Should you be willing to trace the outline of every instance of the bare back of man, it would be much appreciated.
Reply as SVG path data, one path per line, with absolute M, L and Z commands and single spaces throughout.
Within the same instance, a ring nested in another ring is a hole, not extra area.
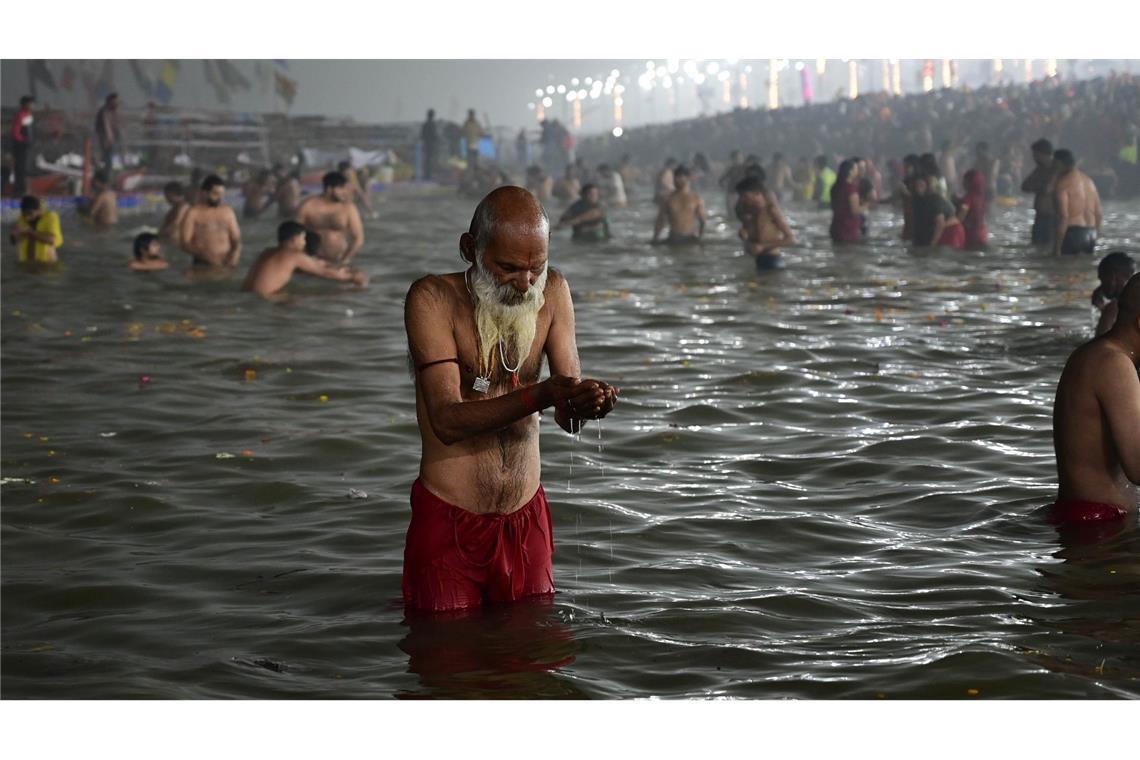
M 90 209 L 90 218 L 97 230 L 106 230 L 118 223 L 117 196 L 110 188 L 103 188 L 95 196 Z
M 184 201 L 178 201 L 172 205 L 164 217 L 159 229 L 158 236 L 163 239 L 177 242 L 178 237 L 182 221 L 186 213 L 189 209 L 190 205 Z
M 324 260 L 313 257 L 301 250 L 290 248 L 278 247 L 264 250 L 247 274 L 241 289 L 246 292 L 254 292 L 264 297 L 271 297 L 279 294 L 290 281 L 294 273 L 299 271 L 322 278 L 362 285 L 367 284 L 367 279 L 361 272 L 343 267 L 337 267 Z
M 1103 221 L 1099 195 L 1092 180 L 1080 170 L 1074 168 L 1057 175 L 1054 186 L 1054 205 L 1057 222 L 1057 232 L 1054 243 L 1055 253 L 1074 253 L 1083 252 L 1092 253 Z
M 764 192 L 750 192 L 742 193 L 736 208 L 736 213 L 742 224 L 741 236 L 745 243 L 747 252 L 755 256 L 779 256 L 781 246 L 794 244 L 794 235 L 780 209 L 773 192 L 769 190 Z
M 297 209 L 296 220 L 310 230 L 320 235 L 321 243 L 318 254 L 321 258 L 334 263 L 346 263 L 351 261 L 363 243 L 363 228 L 360 215 L 355 205 L 350 201 L 333 200 L 325 195 L 309 197 Z
M 188 209 L 184 215 L 181 227 L 181 243 L 184 250 L 191 254 L 196 265 L 204 265 L 214 267 L 232 267 L 237 265 L 240 256 L 241 244 L 240 231 L 235 213 L 229 206 L 210 207 L 203 205 L 195 205 Z
M 1059 381 L 1053 413 L 1054 442 L 1059 478 L 1058 503 L 1053 510 L 1067 503 L 1115 506 L 1125 511 L 1136 511 L 1138 490 L 1131 484 L 1140 483 L 1140 380 L 1137 375 L 1137 364 L 1140 357 L 1140 276 L 1133 276 L 1119 299 L 1119 319 L 1109 332 L 1079 347 L 1069 358 Z

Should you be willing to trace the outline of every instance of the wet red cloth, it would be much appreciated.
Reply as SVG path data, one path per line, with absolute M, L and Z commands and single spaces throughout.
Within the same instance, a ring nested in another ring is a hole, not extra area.
M 965 217 L 961 223 L 965 230 L 965 246 L 969 248 L 981 248 L 988 242 L 988 231 L 985 221 L 985 178 L 981 172 L 972 169 L 964 174 L 965 196 L 961 199 L 964 204 L 968 205 L 968 210 Z
M 1059 500 L 1051 506 L 1048 521 L 1056 525 L 1071 526 L 1087 523 L 1116 520 L 1126 518 L 1127 512 L 1123 507 L 1113 504 L 1092 502 L 1079 500 Z
M 414 610 L 448 611 L 480 606 L 485 602 L 513 601 L 530 596 L 553 593 L 552 562 L 553 547 L 551 518 L 544 490 L 541 485 L 527 504 L 510 514 L 478 514 L 448 503 L 432 493 L 417 479 L 411 489 L 412 516 L 406 538 L 402 586 L 405 605 Z
M 959 249 L 963 248 L 965 243 L 965 232 L 961 223 L 945 227 L 941 235 L 937 244 L 938 246 Z
M 861 220 L 859 215 L 852 212 L 850 205 L 850 196 L 858 192 L 856 184 L 851 182 L 836 183 L 831 190 L 831 206 L 833 213 L 833 217 L 830 228 L 830 234 L 833 241 L 840 242 L 858 242 L 861 238 Z

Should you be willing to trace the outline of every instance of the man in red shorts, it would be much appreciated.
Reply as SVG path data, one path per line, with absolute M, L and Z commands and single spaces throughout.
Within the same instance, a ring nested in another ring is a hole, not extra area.
M 1137 491 L 1133 484 L 1140 483 L 1140 380 L 1137 375 L 1137 366 L 1140 362 L 1140 275 L 1135 275 L 1126 284 L 1118 300 L 1118 317 L 1111 330 L 1077 348 L 1067 362 L 1058 385 L 1053 418 L 1054 441 L 1059 477 L 1058 501 L 1051 507 L 1050 520 L 1064 528 L 1121 519 L 1137 509 Z
M 412 516 L 407 534 L 402 587 L 407 609 L 445 611 L 553 593 L 550 512 L 540 482 L 539 413 L 553 406 L 555 422 L 567 432 L 577 432 L 587 419 L 601 419 L 615 407 L 618 390 L 603 382 L 580 378 L 573 306 L 567 281 L 547 265 L 550 222 L 538 199 L 521 187 L 503 186 L 489 193 L 476 208 L 469 230 L 459 238 L 460 255 L 469 266 L 465 271 L 423 277 L 412 284 L 405 303 L 405 321 L 416 384 L 417 417 L 422 441 L 421 470 L 411 492 Z M 545 354 L 551 377 L 538 381 Z

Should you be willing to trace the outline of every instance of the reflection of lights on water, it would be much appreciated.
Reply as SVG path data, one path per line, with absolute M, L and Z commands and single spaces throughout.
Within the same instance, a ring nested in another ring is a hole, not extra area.
M 715 75 L 719 70 L 719 65 L 716 61 L 712 61 L 707 64 L 705 69 L 707 74 L 711 75 Z
M 589 97 L 592 99 L 597 99 L 600 95 L 601 94 L 600 90 L 593 90 L 589 93 Z
M 579 83 L 579 79 L 575 77 L 571 79 L 571 85 L 575 87 L 577 87 Z
M 590 85 L 593 81 L 592 77 L 586 77 L 583 84 Z
M 625 86 L 620 84 L 615 86 L 614 91 L 619 95 L 625 92 Z
M 612 69 L 610 75 L 612 77 L 617 77 L 621 74 L 620 73 L 618 69 Z
M 554 94 L 556 88 L 552 85 L 550 85 L 546 87 L 545 92 L 548 94 Z
M 726 70 L 720 72 L 717 76 L 718 80 L 723 82 L 728 80 L 730 76 L 730 72 Z
M 587 90 L 583 89 L 579 89 L 577 92 L 577 96 L 579 100 L 585 99 L 587 96 Z
M 699 72 L 698 63 L 694 60 L 688 60 L 683 62 L 681 69 L 691 78 L 695 78 Z
M 679 85 L 683 84 L 685 80 L 684 79 L 683 77 L 678 76 L 676 79 L 676 83 Z
M 529 111 L 530 110 L 534 110 L 536 106 L 534 102 L 529 102 L 527 106 Z
M 571 102 L 575 101 L 577 97 L 576 91 L 569 91 L 566 95 L 566 99 Z
M 566 86 L 561 84 L 557 86 L 556 90 L 558 94 L 565 94 L 567 90 Z
M 704 84 L 706 79 L 704 75 L 699 74 L 694 78 L 694 82 L 697 86 Z
M 612 131 L 613 137 L 621 137 L 623 133 L 622 127 L 615 127 Z
M 624 101 L 622 97 L 617 97 L 614 101 L 615 106 L 620 106 L 624 105 Z
M 745 72 L 748 73 L 752 73 L 752 69 L 753 70 L 751 65 L 747 65 L 745 68 Z
M 536 98 L 537 97 L 542 97 L 544 93 L 544 90 L 540 88 L 535 91 Z
M 802 71 L 805 67 L 804 63 L 801 61 L 797 61 L 795 65 L 796 72 L 797 71 Z
M 649 71 L 653 71 L 656 67 L 656 63 L 653 61 L 647 61 L 646 64 L 646 69 Z
M 667 71 L 669 74 L 676 73 L 679 68 L 679 59 L 667 59 Z
M 552 98 L 548 96 L 543 98 L 542 102 L 543 106 L 548 108 L 552 106 L 553 102 Z
M 662 82 L 662 86 L 666 89 L 670 89 L 673 83 L 672 78 L 667 75 Z

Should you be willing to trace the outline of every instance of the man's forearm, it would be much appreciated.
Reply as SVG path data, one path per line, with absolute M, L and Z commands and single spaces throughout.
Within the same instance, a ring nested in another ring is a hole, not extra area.
M 497 431 L 552 405 L 554 401 L 548 385 L 544 382 L 529 386 L 525 386 L 502 396 L 474 401 L 460 401 L 441 406 L 433 410 L 430 415 L 432 429 L 441 442 L 450 445 L 481 435 Z

